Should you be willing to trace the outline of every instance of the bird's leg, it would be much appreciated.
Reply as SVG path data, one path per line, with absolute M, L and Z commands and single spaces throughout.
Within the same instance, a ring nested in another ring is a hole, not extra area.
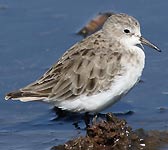
M 95 113 L 93 117 L 92 122 L 93 125 L 96 124 L 98 117 L 98 113 Z
M 90 117 L 88 112 L 87 111 L 84 115 L 84 120 L 86 127 L 86 128 L 90 127 Z
M 93 119 L 92 120 L 92 124 L 96 124 L 98 122 L 103 120 L 104 116 L 104 114 L 99 113 L 95 113 Z
M 84 116 L 84 120 L 86 127 L 86 128 L 90 127 L 90 116 L 88 112 L 86 112 Z M 98 121 L 100 115 L 101 117 L 101 114 L 99 113 L 94 113 L 93 118 L 91 122 L 92 125 L 96 124 L 97 120 Z

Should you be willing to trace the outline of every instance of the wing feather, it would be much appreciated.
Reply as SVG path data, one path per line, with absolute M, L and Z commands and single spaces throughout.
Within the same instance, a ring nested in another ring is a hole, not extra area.
M 90 37 L 84 41 L 75 45 L 61 57 L 62 58 L 46 72 L 40 79 L 29 85 L 21 89 L 22 93 L 32 93 L 38 97 L 42 96 L 56 101 L 69 100 L 82 95 L 90 95 L 101 92 L 108 89 L 108 88 L 113 82 L 115 76 L 121 74 L 122 68 L 120 61 L 122 57 L 120 51 L 113 50 L 106 45 L 105 47 L 100 43 L 105 41 L 99 41 L 100 44 L 94 45 L 94 40 L 87 42 Z
M 70 59 L 67 59 L 60 63 L 63 65 L 61 65 L 55 66 L 48 72 L 44 75 L 44 77 L 32 84 L 22 89 L 22 91 L 33 91 L 33 93 L 35 93 L 45 95 L 43 94 L 48 95 L 48 97 L 56 100 L 57 101 L 74 98 L 82 94 L 86 95 L 90 95 L 91 93 L 95 93 L 100 92 L 107 89 L 109 87 L 113 80 L 115 75 L 118 74 L 121 67 L 119 63 L 118 64 L 116 60 L 117 58 L 115 53 L 110 61 L 108 57 L 103 57 L 100 55 L 94 55 L 92 54 L 88 55 L 88 53 L 94 53 L 93 50 L 89 50 L 93 52 L 89 52 L 86 50 L 87 51 L 86 55 L 81 55 L 73 57 L 71 55 Z M 55 71 L 57 70 L 58 72 Z

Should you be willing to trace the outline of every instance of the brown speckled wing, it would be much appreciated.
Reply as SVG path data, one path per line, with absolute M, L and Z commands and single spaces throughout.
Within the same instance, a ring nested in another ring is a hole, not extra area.
M 108 88 L 111 84 L 113 81 L 115 75 L 118 74 L 119 76 L 120 72 L 119 71 L 120 65 L 115 63 L 114 59 L 117 59 L 115 55 L 113 55 L 113 61 L 111 61 L 106 57 L 102 57 L 99 55 L 95 55 L 91 49 L 90 51 L 88 51 L 87 55 L 82 55 L 85 53 L 82 53 L 76 57 L 72 57 L 71 59 L 68 59 L 50 69 L 41 79 L 30 85 L 21 90 L 24 91 L 35 91 L 32 93 L 34 93 L 38 94 L 42 96 L 44 95 L 48 95 L 48 98 L 53 98 L 57 100 L 64 100 L 73 98 L 78 96 L 82 94 L 89 95 L 91 95 L 102 91 L 108 89 Z
M 83 46 L 77 48 L 76 46 L 72 47 L 69 51 L 65 53 L 61 59 L 40 78 L 40 79 L 24 88 L 20 91 L 27 92 L 32 92 L 42 96 L 42 97 L 48 95 L 47 97 L 58 101 L 71 99 L 83 94 L 86 95 L 90 95 L 101 92 L 108 89 L 111 85 L 113 81 L 115 76 L 121 74 L 121 69 L 120 60 L 122 56 L 118 51 L 114 51 L 110 49 L 107 45 L 106 48 L 102 46 L 97 45 L 97 47 L 94 46 L 94 50 L 91 46 L 85 45 L 83 42 Z M 99 44 L 102 41 L 98 41 Z M 95 42 L 94 40 L 92 44 Z

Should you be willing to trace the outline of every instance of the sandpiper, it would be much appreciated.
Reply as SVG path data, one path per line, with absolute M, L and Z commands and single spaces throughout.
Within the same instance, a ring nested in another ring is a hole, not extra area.
M 31 101 L 42 101 L 50 103 L 53 105 L 62 109 L 74 112 L 92 112 L 97 113 L 103 110 L 117 102 L 123 96 L 139 81 L 145 64 L 145 56 L 142 44 L 144 44 L 160 52 L 159 48 L 141 36 L 140 27 L 139 22 L 133 17 L 126 14 L 113 14 L 103 25 L 102 29 L 79 42 L 74 45 L 64 53 L 62 57 L 40 78 L 36 81 L 25 87 L 13 92 L 7 94 L 5 98 L 6 100 L 11 99 L 18 99 L 24 102 Z

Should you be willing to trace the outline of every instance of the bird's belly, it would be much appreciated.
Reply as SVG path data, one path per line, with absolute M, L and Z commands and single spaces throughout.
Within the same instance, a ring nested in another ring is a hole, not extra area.
M 137 69 L 139 68 L 135 67 L 130 68 L 129 66 L 129 71 L 126 71 L 126 73 L 122 75 L 116 77 L 116 79 L 111 83 L 111 87 L 107 90 L 105 91 L 94 95 L 88 96 L 81 95 L 81 96 L 73 100 L 70 100 L 62 101 L 58 104 L 57 102 L 57 106 L 63 109 L 76 112 L 99 112 L 110 106 L 116 102 L 124 95 L 136 84 L 139 79 L 141 75 L 142 69 Z

